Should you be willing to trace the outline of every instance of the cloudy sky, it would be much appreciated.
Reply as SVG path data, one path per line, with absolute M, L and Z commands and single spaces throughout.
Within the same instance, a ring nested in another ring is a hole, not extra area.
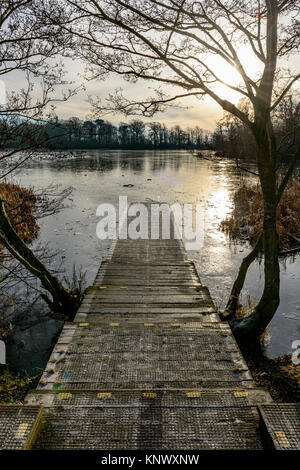
M 59 117 L 63 119 L 67 119 L 73 116 L 77 116 L 81 119 L 89 119 L 92 110 L 88 99 L 88 95 L 94 98 L 99 97 L 104 103 L 107 96 L 116 89 L 122 88 L 125 96 L 137 99 L 153 94 L 152 83 L 143 81 L 133 84 L 127 82 L 120 77 L 112 74 L 109 78 L 104 81 L 99 81 L 85 82 L 83 77 L 84 71 L 84 66 L 78 60 L 74 61 L 67 59 L 65 65 L 67 72 L 66 78 L 73 83 L 65 87 L 65 89 L 79 86 L 83 83 L 87 90 L 80 92 L 66 102 L 56 104 L 56 111 Z M 202 102 L 195 98 L 183 99 L 178 104 L 179 106 L 170 108 L 165 112 L 156 114 L 153 118 L 143 118 L 144 122 L 158 121 L 165 124 L 170 127 L 175 125 L 179 125 L 184 128 L 197 126 L 201 127 L 205 130 L 214 130 L 216 121 L 222 117 L 223 112 L 219 106 L 209 98 L 205 98 Z M 23 76 L 17 72 L 13 72 L 10 76 L 5 78 L 5 87 L 8 92 L 19 90 L 25 84 Z M 122 121 L 128 121 L 134 117 L 126 117 L 123 115 L 110 113 L 101 117 L 112 122 L 118 123 Z M 63 88 L 57 90 L 56 97 L 61 98 Z M 40 87 L 36 84 L 36 93 Z M 178 89 L 172 92 L 178 93 Z
M 214 101 L 208 98 L 202 101 L 198 101 L 195 97 L 178 101 L 178 107 L 172 107 L 162 113 L 157 113 L 153 118 L 142 118 L 146 122 L 159 121 L 170 127 L 175 125 L 179 125 L 184 128 L 198 126 L 206 130 L 214 130 L 216 121 L 222 117 L 223 112 L 219 106 L 214 103 Z M 98 96 L 104 102 L 108 95 L 118 88 L 122 88 L 125 96 L 130 97 L 132 96 L 141 98 L 151 94 L 150 82 L 141 82 L 134 84 L 130 84 L 119 77 L 112 77 L 105 82 L 97 81 L 87 84 L 87 89 L 71 99 L 67 102 L 62 104 L 57 107 L 57 111 L 60 116 L 66 118 L 73 116 L 77 116 L 84 119 L 91 113 L 91 107 L 86 96 L 90 95 L 94 97 Z M 114 122 L 127 121 L 134 118 L 116 114 L 110 114 L 105 114 L 104 119 Z
M 140 81 L 134 84 L 124 81 L 122 77 L 111 74 L 105 81 L 92 81 L 88 83 L 84 81 L 84 66 L 80 61 L 69 59 L 64 59 L 65 67 L 67 71 L 66 80 L 73 82 L 71 88 L 84 84 L 86 89 L 70 99 L 66 102 L 57 103 L 56 112 L 60 118 L 65 119 L 76 116 L 83 120 L 91 118 L 91 106 L 88 100 L 88 96 L 94 98 L 99 97 L 104 103 L 110 92 L 122 88 L 124 96 L 137 100 L 153 95 L 153 84 L 148 81 Z M 163 113 L 159 113 L 150 119 L 143 118 L 144 122 L 158 121 L 165 124 L 169 127 L 179 125 L 183 128 L 198 126 L 211 132 L 215 127 L 217 121 L 224 115 L 222 110 L 210 97 L 206 97 L 201 101 L 195 98 L 184 99 L 179 103 L 180 107 L 172 107 Z M 239 52 L 240 58 L 247 72 L 254 78 L 261 70 L 262 65 L 246 46 L 242 45 Z M 228 65 L 223 63 L 216 63 L 217 58 L 213 57 L 210 66 L 215 68 L 225 81 L 234 85 L 239 85 L 240 77 L 234 69 Z M 13 73 L 4 81 L 7 91 L 19 90 L 24 82 L 20 73 Z M 242 96 L 221 85 L 217 85 L 216 92 L 221 96 L 236 104 Z M 135 118 L 111 113 L 98 117 L 117 123 L 128 120 Z M 293 56 L 293 68 L 300 68 L 300 56 Z M 178 94 L 178 89 L 168 90 L 169 95 Z M 56 97 L 61 98 L 62 90 L 57 90 Z M 287 63 L 283 65 L 291 65 Z

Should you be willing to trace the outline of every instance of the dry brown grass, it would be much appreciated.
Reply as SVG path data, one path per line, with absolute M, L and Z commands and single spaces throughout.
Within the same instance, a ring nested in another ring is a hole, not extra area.
M 243 318 L 247 316 L 252 313 L 253 310 L 256 306 L 258 302 L 253 298 L 249 295 L 247 295 L 245 300 L 242 304 L 240 303 L 238 304 L 236 312 L 236 317 L 239 318 Z
M 252 186 L 244 184 L 236 192 L 234 196 L 234 208 L 232 216 L 221 223 L 221 229 L 228 234 L 231 239 L 238 239 L 249 240 L 251 244 L 255 243 L 262 231 L 263 217 L 263 201 L 260 185 Z M 300 181 L 293 177 L 287 187 L 283 195 L 277 210 L 277 227 L 279 238 L 279 246 L 281 251 L 292 249 L 300 246 Z
M 32 191 L 10 183 L 0 183 L 0 194 L 4 202 L 6 211 L 12 225 L 18 234 L 26 243 L 29 243 L 38 235 L 39 227 L 34 216 L 34 211 L 36 202 L 36 198 Z M 0 252 L 2 247 L 0 246 Z
M 275 402 L 291 403 L 300 402 L 300 365 L 296 365 L 292 363 L 291 355 L 287 355 L 272 359 L 268 359 L 262 355 L 250 360 L 244 350 L 244 357 L 246 357 L 247 364 L 254 379 L 256 386 L 263 388 L 269 392 Z

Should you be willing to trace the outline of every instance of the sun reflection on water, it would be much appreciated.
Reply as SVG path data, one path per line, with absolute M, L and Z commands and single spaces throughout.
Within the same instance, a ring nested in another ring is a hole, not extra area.
M 206 211 L 207 221 L 209 228 L 214 230 L 210 230 L 210 235 L 216 240 L 222 242 L 226 242 L 226 235 L 220 231 L 220 227 L 221 221 L 228 217 L 232 210 L 232 203 L 231 199 L 230 192 L 226 187 L 222 187 L 210 195 L 207 201 L 207 206 Z

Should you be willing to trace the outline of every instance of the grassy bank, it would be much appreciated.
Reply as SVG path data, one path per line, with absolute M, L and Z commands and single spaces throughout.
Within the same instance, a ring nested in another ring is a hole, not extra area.
M 258 344 L 257 348 L 248 349 L 242 346 L 241 347 L 242 352 L 252 375 L 256 386 L 264 389 L 269 392 L 275 402 L 295 403 L 300 401 L 300 365 L 293 364 L 291 355 L 286 355 L 272 359 L 267 358 L 263 353 L 260 346 Z
M 0 369 L 0 404 L 22 404 L 27 393 L 31 389 L 36 388 L 40 375 L 32 377 L 20 377 L 14 374 L 6 367 Z
M 248 367 L 252 375 L 256 386 L 264 389 L 269 392 L 275 402 L 300 402 L 300 365 L 293 364 L 291 355 L 286 355 L 272 359 L 266 357 L 264 353 L 264 339 L 268 333 L 267 329 L 257 342 L 250 345 L 241 343 L 239 345 L 245 359 Z M 240 303 L 237 310 L 237 318 L 243 318 L 250 314 L 258 302 L 248 295 L 242 306 Z

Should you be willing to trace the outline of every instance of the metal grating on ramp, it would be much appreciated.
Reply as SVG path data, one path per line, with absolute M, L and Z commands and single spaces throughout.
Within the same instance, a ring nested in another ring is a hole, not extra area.
M 35 446 L 36 449 L 71 449 L 132 450 L 139 449 L 154 450 L 191 449 L 261 449 L 259 430 L 259 418 L 255 407 L 236 407 L 213 408 L 193 407 L 178 405 L 169 407 L 158 404 L 156 399 L 155 403 L 150 403 L 146 406 L 120 407 L 97 406 L 83 407 L 50 407 L 47 413 L 46 424 Z
M 265 427 L 269 435 L 273 442 L 274 447 L 279 450 L 300 450 L 300 403 L 281 404 L 277 403 L 276 404 L 262 405 L 259 408 Z
M 104 319 L 100 317 L 96 323 L 80 323 L 65 327 L 51 356 L 38 388 L 50 389 L 62 384 L 64 387 L 93 389 L 98 387 L 133 388 L 141 388 L 154 386 L 158 388 L 184 388 L 192 384 L 196 387 L 211 388 L 253 387 L 252 378 L 228 327 L 221 324 L 214 315 L 211 321 L 198 321 L 187 316 L 182 319 L 165 315 L 165 321 L 151 322 L 145 317 L 128 316 L 126 320 L 121 316 Z
M 27 450 L 31 449 L 38 434 L 41 423 L 43 410 L 42 406 L 26 405 L 27 406 L 19 405 L 2 405 L 0 408 L 0 450 Z
M 195 407 L 230 407 L 235 406 L 239 407 L 253 405 L 260 403 L 272 403 L 269 394 L 261 390 L 251 389 L 244 391 L 237 389 L 228 390 L 192 389 L 163 390 L 153 389 L 130 390 L 108 389 L 104 390 L 98 389 L 89 390 L 51 391 L 33 391 L 28 394 L 27 399 L 27 403 L 32 405 L 39 403 L 46 407 L 57 406 L 72 407 L 76 406 L 85 407 L 93 407 L 97 406 L 106 407 L 146 407 L 157 402 L 163 407 L 170 407 L 185 406 L 190 408 Z

